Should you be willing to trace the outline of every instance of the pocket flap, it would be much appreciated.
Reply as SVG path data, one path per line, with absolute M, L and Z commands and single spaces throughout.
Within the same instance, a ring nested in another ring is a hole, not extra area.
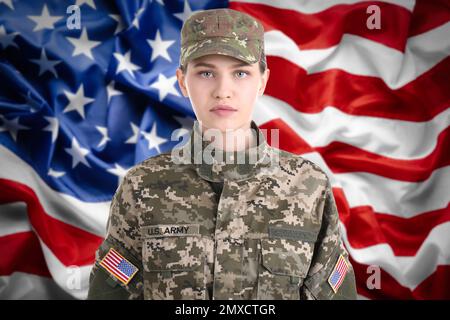
M 305 277 L 310 265 L 314 247 L 314 243 L 285 239 L 261 239 L 262 264 L 273 274 L 296 276 L 303 278 Z
M 146 271 L 185 271 L 194 270 L 203 264 L 202 263 L 204 256 L 203 243 L 200 236 L 193 236 L 164 237 L 156 237 L 145 239 L 145 243 L 144 254 L 145 258 L 144 267 Z

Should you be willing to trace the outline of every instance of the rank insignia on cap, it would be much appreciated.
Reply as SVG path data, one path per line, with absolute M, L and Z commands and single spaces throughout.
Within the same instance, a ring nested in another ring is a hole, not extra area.
M 343 282 L 346 275 L 349 269 L 349 266 L 345 259 L 343 255 L 341 254 L 338 259 L 334 268 L 329 278 L 328 277 L 328 282 L 335 293 L 336 293 Z
M 105 269 L 113 276 L 125 284 L 128 284 L 130 280 L 131 280 L 138 270 L 138 268 L 131 263 L 115 250 L 111 247 L 110 249 L 104 258 L 101 260 L 100 265 Z

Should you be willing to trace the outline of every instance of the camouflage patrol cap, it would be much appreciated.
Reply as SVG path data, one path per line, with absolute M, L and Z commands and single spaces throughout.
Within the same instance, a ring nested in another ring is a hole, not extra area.
M 251 16 L 245 13 L 231 9 L 224 8 L 199 11 L 196 12 L 187 19 L 183 25 L 181 32 L 181 43 L 180 66 L 185 67 L 189 61 L 210 54 L 220 54 L 230 56 L 251 64 L 255 63 L 261 60 L 265 63 L 264 46 L 264 29 L 261 23 Z

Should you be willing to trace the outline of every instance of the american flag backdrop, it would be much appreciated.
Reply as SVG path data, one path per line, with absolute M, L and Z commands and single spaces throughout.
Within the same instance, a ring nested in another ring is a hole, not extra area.
M 242 1 L 182 0 L 71 0 L 0 0 L 0 299 L 41 298 L 85 298 L 95 251 L 104 237 L 111 199 L 127 169 L 145 159 L 171 149 L 179 142 L 170 140 L 173 130 L 182 128 L 181 134 L 188 134 L 195 118 L 189 100 L 182 96 L 175 77 L 180 51 L 180 31 L 183 23 L 193 11 L 227 6 L 248 13 L 261 21 L 265 28 L 265 49 L 271 74 L 264 96 L 259 97 L 253 118 L 262 129 L 280 129 L 279 148 L 304 156 L 319 165 L 329 174 L 339 212 L 344 241 L 356 273 L 359 299 L 450 299 L 450 109 L 450 4 L 448 0 L 404 0 L 368 1 L 346 0 L 246 0 Z M 78 11 L 81 17 L 79 28 L 72 27 Z

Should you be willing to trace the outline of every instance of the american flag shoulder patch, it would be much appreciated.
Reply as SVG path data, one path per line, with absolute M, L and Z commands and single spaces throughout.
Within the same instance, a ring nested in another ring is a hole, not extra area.
M 122 256 L 119 252 L 112 248 L 110 249 L 103 259 L 101 260 L 100 265 L 114 277 L 123 283 L 127 285 L 139 269 Z
M 328 282 L 335 293 L 336 293 L 343 282 L 347 273 L 349 269 L 348 263 L 342 254 L 340 254 L 338 259 L 332 272 L 328 279 Z

